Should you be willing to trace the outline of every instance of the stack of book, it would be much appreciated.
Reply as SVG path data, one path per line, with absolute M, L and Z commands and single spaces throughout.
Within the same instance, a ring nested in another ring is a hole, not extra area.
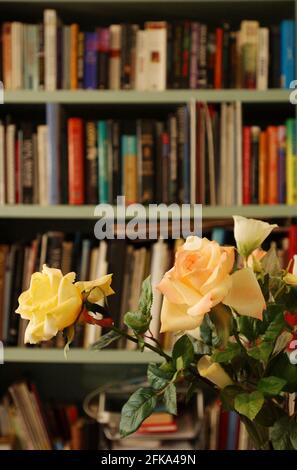
M 243 20 L 235 30 L 226 22 L 217 26 L 188 20 L 172 22 L 156 21 L 148 21 L 143 24 L 116 24 L 101 26 L 89 31 L 82 30 L 78 23 L 63 25 L 59 19 L 56 10 L 44 10 L 44 22 L 37 24 L 26 24 L 16 21 L 2 23 L 2 78 L 6 89 L 45 89 L 51 91 L 58 89 L 110 89 L 163 90 L 167 88 L 247 88 L 264 90 L 269 87 L 276 88 L 282 87 L 287 88 L 295 77 L 295 21 L 285 20 L 269 28 L 261 26 L 258 21 Z
M 155 242 L 139 241 L 134 243 L 118 239 L 100 242 L 86 238 L 79 233 L 74 236 L 68 235 L 61 232 L 48 232 L 28 243 L 0 244 L 0 339 L 10 346 L 23 345 L 24 333 L 27 323 L 14 313 L 18 304 L 17 300 L 21 292 L 28 288 L 32 272 L 41 270 L 44 263 L 51 267 L 60 268 L 64 274 L 73 271 L 77 273 L 77 280 L 92 280 L 108 273 L 113 273 L 113 288 L 116 294 L 108 298 L 108 309 L 117 326 L 122 324 L 124 314 L 128 311 L 133 311 L 137 309 L 142 281 L 150 274 L 153 287 L 159 283 L 164 274 L 173 264 L 176 250 L 182 244 L 183 240 L 168 241 L 160 240 Z M 281 233 L 270 243 L 276 248 L 282 268 L 286 269 L 289 261 L 297 251 L 297 225 L 289 227 L 287 233 Z M 101 336 L 101 327 L 88 325 L 78 327 L 73 345 L 75 347 L 88 347 Z M 153 321 L 151 325 L 151 329 L 155 337 L 159 337 L 161 304 L 163 299 L 156 289 L 154 293 L 154 300 L 152 310 Z M 231 231 L 216 228 L 207 236 L 222 244 L 234 242 L 230 237 Z M 170 350 L 176 338 L 172 333 L 165 333 L 159 338 L 165 349 Z M 43 344 L 42 347 L 64 347 L 64 338 L 58 335 L 56 339 Z M 124 343 L 120 341 L 116 347 L 123 348 L 131 348 L 135 346 L 133 342 Z M 269 249 L 269 244 L 263 248 Z
M 259 125 L 247 126 L 242 121 L 241 102 L 223 103 L 219 105 L 192 102 L 188 105 L 182 105 L 162 118 L 116 119 L 84 119 L 80 117 L 66 117 L 59 105 L 48 103 L 46 125 L 14 120 L 10 115 L 0 125 L 0 204 L 87 204 L 109 203 L 116 204 L 117 196 L 124 195 L 127 203 L 199 203 L 211 205 L 272 204 L 282 203 L 297 204 L 297 182 L 296 120 L 290 119 L 277 125 Z
M 5 396 L 0 404 L 0 447 L 2 439 L 10 443 L 10 449 L 31 450 L 49 450 L 53 449 L 58 450 L 81 450 L 85 449 L 96 450 L 99 448 L 99 426 L 97 423 L 79 415 L 78 407 L 74 404 L 70 405 L 54 404 L 43 403 L 41 400 L 34 383 L 19 382 L 10 385 L 7 396 Z

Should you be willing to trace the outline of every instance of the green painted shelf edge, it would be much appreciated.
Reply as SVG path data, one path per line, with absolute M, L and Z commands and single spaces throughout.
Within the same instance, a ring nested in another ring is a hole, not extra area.
M 131 90 L 132 91 L 92 90 L 74 90 L 38 91 L 28 90 L 4 91 L 4 104 L 42 104 L 52 102 L 66 104 L 167 104 L 186 103 L 191 100 L 213 102 L 236 101 L 255 103 L 290 103 L 289 96 L 292 90 L 272 89 L 264 91 L 253 90 L 249 90 L 227 89 L 229 90 L 169 90 L 156 92 L 152 91 L 143 92 Z
M 138 351 L 114 350 L 93 351 L 82 349 L 71 348 L 65 360 L 63 349 L 39 349 L 15 347 L 6 347 L 4 350 L 4 365 L 7 363 L 34 363 L 69 364 L 116 364 L 147 364 L 150 362 L 162 362 L 162 359 L 156 354 L 149 351 L 142 352 Z
M 101 217 L 94 215 L 95 206 L 86 205 L 80 206 L 61 205 L 51 206 L 29 205 L 2 205 L 0 208 L 0 219 L 77 219 L 92 219 L 95 221 Z M 269 218 L 276 218 L 297 217 L 297 205 L 247 205 L 245 206 L 232 206 L 228 207 L 218 206 L 203 206 L 202 211 L 203 219 L 227 219 L 232 217 L 232 215 L 240 215 L 248 217 Z M 177 210 L 172 212 L 170 219 L 180 219 L 180 211 L 178 207 Z M 162 220 L 162 214 L 167 217 L 167 209 L 160 212 L 160 217 Z M 194 214 L 192 209 L 191 214 Z
M 108 3 L 119 4 L 136 4 L 160 3 L 169 4 L 176 3 L 180 3 L 180 0 L 117 0 L 87 0 L 83 3 L 82 0 L 49 0 L 48 4 L 53 4 L 58 5 L 58 4 L 81 3 L 104 4 Z M 45 6 L 45 0 L 0 0 L 0 4 L 18 3 L 35 4 L 40 4 Z M 226 0 L 187 0 L 187 3 L 193 4 L 206 3 L 226 3 Z M 262 0 L 263 2 L 276 3 L 280 3 L 284 0 Z M 228 2 L 235 3 L 243 3 L 243 0 L 228 0 Z M 250 2 L 258 2 L 258 0 L 248 0 Z M 245 4 L 248 1 L 245 0 Z M 292 2 L 295 0 L 291 0 Z

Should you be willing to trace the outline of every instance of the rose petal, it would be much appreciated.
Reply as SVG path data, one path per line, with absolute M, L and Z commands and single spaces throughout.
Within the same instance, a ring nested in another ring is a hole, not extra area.
M 164 297 L 163 302 L 161 313 L 161 332 L 165 332 L 169 331 L 173 332 L 181 330 L 191 330 L 196 328 L 202 323 L 204 316 L 198 316 L 192 317 L 187 314 L 187 305 L 181 305 L 173 304 L 168 301 L 166 297 Z
M 229 292 L 223 301 L 223 303 L 235 309 L 238 314 L 253 317 L 262 320 L 263 311 L 266 307 L 266 303 L 254 272 L 249 268 L 245 268 L 235 272 L 231 275 L 232 281 L 232 286 Z

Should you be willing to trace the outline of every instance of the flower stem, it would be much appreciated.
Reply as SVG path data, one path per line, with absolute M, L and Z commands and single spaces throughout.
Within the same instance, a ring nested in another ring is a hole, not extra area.
M 142 344 L 147 348 L 158 354 L 164 358 L 165 358 L 167 362 L 171 361 L 171 357 L 164 352 L 160 347 L 158 348 L 149 343 L 145 342 Z M 121 335 L 127 339 L 137 344 L 138 344 L 138 339 L 132 336 L 118 328 L 113 326 L 111 329 L 117 333 Z

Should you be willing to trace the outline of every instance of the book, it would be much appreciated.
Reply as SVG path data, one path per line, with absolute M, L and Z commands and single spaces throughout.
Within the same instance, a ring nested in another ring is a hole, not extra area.
M 291 83 L 295 78 L 295 53 L 296 49 L 295 44 L 295 20 L 283 20 L 280 25 L 281 48 L 280 55 L 280 70 L 281 78 L 280 82 L 282 88 L 289 88 Z
M 45 89 L 49 91 L 54 91 L 57 87 L 57 34 L 58 20 L 56 10 L 50 9 L 45 9 L 44 12 L 44 67 L 45 85 Z
M 146 85 L 148 90 L 156 90 L 160 91 L 166 89 L 166 46 L 167 42 L 166 37 L 166 22 L 145 22 L 147 55 L 147 74 Z
M 60 179 L 61 157 L 61 130 L 60 126 L 61 124 L 60 105 L 56 103 L 46 103 L 46 117 L 48 128 L 48 157 L 47 161 L 48 165 L 47 171 L 48 183 L 48 200 L 49 204 L 59 204 L 61 199 L 60 190 Z
M 99 192 L 99 203 L 109 203 L 109 175 L 108 168 L 109 164 L 108 159 L 108 125 L 107 121 L 98 121 L 97 129 L 98 141 L 98 170 Z
M 79 118 L 70 118 L 68 121 L 68 157 L 69 185 L 69 204 L 84 204 L 84 166 L 83 161 L 84 157 L 83 140 L 83 121 Z
M 297 136 L 296 129 L 296 120 L 292 119 L 288 119 L 286 123 L 286 133 L 287 137 L 286 144 L 286 162 L 287 198 L 287 204 L 297 204 L 297 182 L 296 178 L 297 170 L 297 155 L 296 140 Z

